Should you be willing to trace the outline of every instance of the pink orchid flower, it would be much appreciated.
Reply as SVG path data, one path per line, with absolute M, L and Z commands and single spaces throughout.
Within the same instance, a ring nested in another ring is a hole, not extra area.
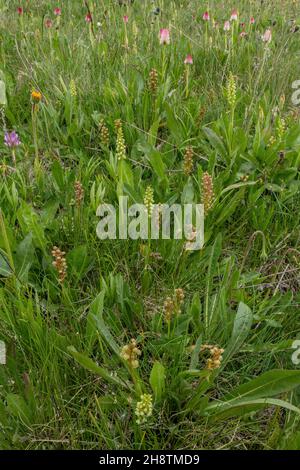
M 238 19 L 238 13 L 236 9 L 234 9 L 231 14 L 230 20 L 233 21 L 237 21 Z
M 163 28 L 165 29 L 160 29 L 160 34 L 159 36 L 160 40 L 160 44 L 170 44 L 170 33 L 169 29 L 167 29 Z
M 193 64 L 193 59 L 191 55 L 189 54 L 188 54 L 185 59 L 184 62 L 184 64 Z
M 272 39 L 272 33 L 270 28 L 268 28 L 262 36 L 262 41 L 266 43 L 270 43 Z
M 225 21 L 224 26 L 224 31 L 229 31 L 230 29 L 230 22 L 229 21 Z

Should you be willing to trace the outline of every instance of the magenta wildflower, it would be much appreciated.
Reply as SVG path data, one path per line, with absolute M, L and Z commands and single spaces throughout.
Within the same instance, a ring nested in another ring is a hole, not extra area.
M 230 20 L 233 21 L 237 21 L 238 19 L 238 13 L 236 9 L 234 9 L 231 14 Z
M 188 54 L 185 59 L 184 62 L 184 64 L 193 64 L 193 59 L 191 55 L 189 54 Z
M 54 9 L 54 15 L 59 16 L 61 15 L 61 8 L 57 7 Z
M 159 37 L 160 41 L 160 44 L 170 44 L 170 34 L 169 29 L 167 29 L 163 28 L 165 29 L 160 29 L 160 33 Z
M 13 148 L 18 146 L 22 143 L 21 142 L 18 135 L 15 131 L 11 131 L 13 132 L 5 132 L 4 141 L 5 145 L 11 148 Z
M 229 31 L 230 29 L 230 22 L 229 21 L 225 21 L 224 26 L 224 31 Z
M 123 18 L 123 20 L 125 24 L 128 23 L 129 19 L 130 18 L 126 15 L 124 15 Z
M 46 19 L 45 22 L 45 27 L 47 28 L 51 28 L 53 24 L 51 19 Z
M 23 8 L 22 7 L 18 7 L 17 9 L 17 13 L 20 15 L 24 14 L 23 13 Z
M 268 28 L 262 36 L 262 41 L 266 43 L 270 43 L 272 39 L 272 33 L 270 28 Z
M 256 18 L 252 17 L 250 19 L 250 24 L 255 24 L 255 19 Z
M 92 16 L 89 12 L 87 15 L 86 13 L 85 20 L 87 23 L 91 23 L 92 21 Z
M 204 21 L 209 21 L 210 20 L 210 16 L 208 11 L 206 11 L 205 13 L 204 11 L 203 17 L 202 17 Z

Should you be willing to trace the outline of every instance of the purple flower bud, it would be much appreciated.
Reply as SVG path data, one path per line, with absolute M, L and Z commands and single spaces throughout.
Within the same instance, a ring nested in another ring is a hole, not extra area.
M 14 131 L 10 132 L 6 132 L 4 138 L 4 142 L 6 146 L 11 147 L 16 147 L 20 145 L 21 143 L 18 134 Z

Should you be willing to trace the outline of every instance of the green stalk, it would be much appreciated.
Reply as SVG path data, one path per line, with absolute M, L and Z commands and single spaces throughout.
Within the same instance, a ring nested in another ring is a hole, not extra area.
M 32 107 L 32 123 L 33 137 L 35 152 L 35 157 L 38 162 L 39 160 L 38 144 L 37 127 L 37 109 L 36 104 L 33 104 Z
M 13 271 L 15 270 L 13 258 L 8 237 L 2 212 L 1 207 L 0 209 L 0 232 L 2 236 L 3 243 L 5 250 L 10 266 Z

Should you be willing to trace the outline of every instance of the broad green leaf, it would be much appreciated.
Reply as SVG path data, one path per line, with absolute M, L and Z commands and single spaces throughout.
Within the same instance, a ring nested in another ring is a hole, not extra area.
M 32 232 L 33 239 L 33 243 L 43 251 L 43 253 L 48 254 L 47 247 L 47 241 L 45 237 L 44 229 L 41 224 L 39 215 L 33 208 L 33 207 L 23 201 L 20 207 L 17 212 L 18 220 L 22 230 L 23 234 L 26 235 L 30 232 Z
M 189 178 L 186 184 L 183 189 L 181 197 L 181 203 L 184 204 L 193 203 L 194 199 L 194 189 L 193 182 L 192 178 Z
M 191 316 L 194 323 L 198 330 L 202 330 L 203 328 L 202 320 L 201 316 L 202 310 L 202 306 L 199 294 L 197 291 L 196 293 L 194 293 L 189 311 L 190 316 Z
M 207 127 L 203 127 L 203 131 L 209 142 L 214 149 L 218 151 L 218 152 L 221 156 L 225 157 L 227 154 L 226 148 L 221 138 L 211 129 Z
M 79 280 L 85 275 L 89 268 L 91 264 L 92 259 L 88 254 L 88 250 L 87 245 L 82 245 L 76 247 L 68 253 L 67 258 L 69 268 L 74 276 Z
M 12 275 L 13 274 L 13 270 L 11 268 L 5 252 L 0 249 L 0 276 L 2 276 L 7 277 Z
M 158 119 L 154 121 L 149 130 L 149 132 L 147 136 L 149 144 L 154 147 L 156 144 L 158 129 L 159 129 L 160 119 Z
M 280 399 L 266 398 L 261 399 L 255 399 L 235 400 L 231 402 L 220 402 L 211 404 L 207 406 L 205 410 L 205 414 L 209 414 L 214 418 L 222 419 L 227 418 L 234 416 L 240 416 L 259 409 L 269 406 L 278 406 L 300 414 L 300 409 L 288 402 Z
M 8 411 L 13 415 L 21 419 L 25 424 L 29 425 L 31 416 L 30 410 L 27 404 L 24 399 L 24 398 L 19 395 L 11 393 L 6 396 Z
M 233 184 L 226 187 L 222 190 L 221 195 L 222 195 L 229 191 L 233 189 L 237 189 L 241 187 L 249 186 L 253 186 L 257 184 L 257 181 L 249 181 L 247 182 L 242 182 Z
M 59 161 L 55 160 L 51 168 L 52 175 L 57 186 L 59 190 L 63 191 L 65 187 L 64 171 Z
M 19 279 L 27 283 L 28 273 L 30 267 L 34 260 L 34 252 L 35 252 L 33 244 L 33 237 L 31 232 L 18 244 L 16 251 L 15 260 L 15 264 Z
M 261 398 L 275 396 L 287 392 L 300 385 L 300 370 L 285 370 L 275 369 L 266 372 L 254 379 L 238 387 L 227 395 L 226 399 L 239 398 Z
M 231 338 L 227 346 L 226 347 L 224 355 L 223 354 L 222 369 L 234 353 L 239 350 L 244 342 L 248 335 L 252 325 L 253 317 L 251 310 L 247 305 L 240 301 L 234 322 Z
M 167 182 L 166 171 L 165 165 L 162 159 L 160 152 L 154 149 L 148 153 L 147 157 L 152 167 L 152 168 L 159 180 L 159 181 L 163 181 Z
M 132 170 L 129 163 L 127 161 L 123 160 L 122 159 L 119 163 L 119 175 L 120 183 L 121 181 L 124 185 L 125 183 L 129 186 L 134 187 L 134 183 Z
M 142 198 L 138 191 L 136 190 L 139 188 L 132 187 L 125 183 L 124 184 L 123 186 L 124 194 L 128 195 L 131 200 L 130 202 L 132 202 L 136 204 L 138 204 L 142 202 Z
M 152 388 L 156 402 L 160 402 L 165 389 L 165 367 L 159 362 L 155 362 L 152 368 L 150 375 L 150 384 Z
M 205 328 L 208 329 L 212 319 L 210 310 L 211 300 L 210 296 L 211 294 L 213 282 L 213 278 L 215 274 L 218 259 L 221 253 L 222 243 L 222 237 L 220 233 L 216 237 L 214 244 L 211 249 L 211 253 L 210 256 L 208 269 L 206 277 L 206 288 L 205 299 L 204 320 Z
M 91 305 L 87 317 L 87 321 L 85 335 L 86 340 L 91 346 L 93 343 L 93 339 L 95 339 L 95 335 L 96 327 L 95 319 L 94 317 L 98 314 L 102 315 L 104 304 L 104 300 L 105 292 L 101 291 L 94 300 Z

